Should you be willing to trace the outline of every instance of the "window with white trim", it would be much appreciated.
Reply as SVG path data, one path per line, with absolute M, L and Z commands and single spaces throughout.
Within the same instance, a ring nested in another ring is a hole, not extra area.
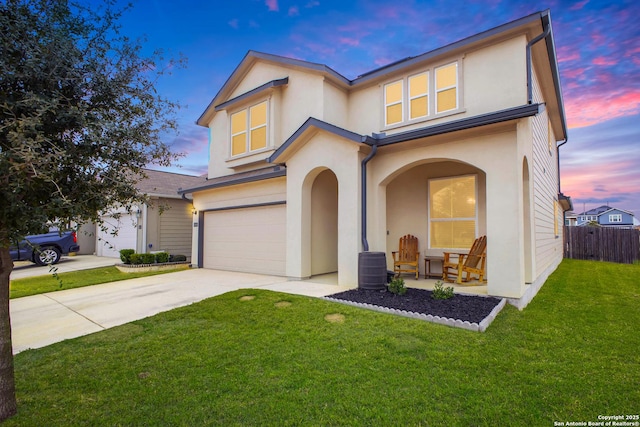
M 428 86 L 429 80 L 429 75 L 428 71 L 423 73 L 417 74 L 409 77 L 408 81 L 409 91 L 409 119 L 411 120 L 428 116 L 429 112 L 429 105 L 428 94 L 429 90 Z
M 441 249 L 467 249 L 471 247 L 476 237 L 477 225 L 477 180 L 475 174 L 457 177 L 432 179 L 428 180 L 429 202 L 429 247 Z
M 458 83 L 457 62 L 436 68 L 435 73 L 435 77 L 436 113 L 438 113 L 458 109 Z
M 621 223 L 622 221 L 622 214 L 610 214 L 609 217 L 609 222 L 612 223 Z
M 403 121 L 403 81 L 400 80 L 384 86 L 385 104 L 385 125 L 392 125 Z
M 431 68 L 388 83 L 383 86 L 384 108 L 384 126 L 388 127 L 407 122 L 424 120 L 444 114 L 450 114 L 460 109 L 460 100 L 459 67 L 460 61 L 455 61 L 444 65 Z
M 231 114 L 231 156 L 235 156 L 262 149 L 267 147 L 267 100 L 259 103 Z

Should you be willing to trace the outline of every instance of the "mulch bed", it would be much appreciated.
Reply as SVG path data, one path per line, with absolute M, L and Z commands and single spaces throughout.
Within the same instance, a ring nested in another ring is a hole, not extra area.
M 371 290 L 359 288 L 327 296 L 328 298 L 372 305 L 428 315 L 436 316 L 475 323 L 480 323 L 502 300 L 492 297 L 474 296 L 455 294 L 453 298 L 445 300 L 436 300 L 431 297 L 432 292 L 428 290 L 409 288 L 404 295 L 396 295 L 386 290 Z

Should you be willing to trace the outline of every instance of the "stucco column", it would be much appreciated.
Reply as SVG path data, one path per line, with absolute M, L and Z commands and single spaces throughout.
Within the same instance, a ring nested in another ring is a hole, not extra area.
M 489 295 L 519 298 L 524 291 L 524 262 L 523 255 L 524 244 L 521 224 L 522 214 L 521 203 L 522 198 L 521 191 L 520 176 L 516 162 L 502 161 L 501 167 L 496 167 L 486 173 L 487 191 L 486 221 L 487 231 L 487 257 L 488 291 Z

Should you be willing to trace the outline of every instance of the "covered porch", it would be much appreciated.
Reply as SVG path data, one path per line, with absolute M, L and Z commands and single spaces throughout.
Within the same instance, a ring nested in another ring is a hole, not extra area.
M 430 290 L 433 290 L 437 282 L 442 280 L 434 277 L 426 278 L 421 274 L 417 280 L 412 276 L 408 274 L 400 276 L 404 279 L 406 287 L 411 288 Z M 461 285 L 454 283 L 443 282 L 444 286 L 446 287 L 450 286 L 454 288 L 454 293 L 462 295 L 471 295 L 488 296 L 487 284 L 475 286 Z M 304 282 L 309 283 L 325 285 L 332 285 L 336 286 L 336 293 L 342 291 L 344 287 L 339 287 L 338 282 L 338 272 L 326 274 L 316 275 L 304 280 Z M 357 285 L 355 283 L 353 287 L 354 289 Z

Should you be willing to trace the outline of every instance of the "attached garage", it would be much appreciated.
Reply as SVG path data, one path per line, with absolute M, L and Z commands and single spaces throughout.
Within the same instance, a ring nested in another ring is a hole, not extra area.
M 204 268 L 256 273 L 282 276 L 286 275 L 286 205 L 282 204 L 264 206 L 224 209 L 204 212 L 203 235 L 203 249 L 202 262 Z
M 135 216 L 124 213 L 117 219 L 112 216 L 104 216 L 103 219 L 106 230 L 102 230 L 100 226 L 96 226 L 96 256 L 119 258 L 120 249 L 137 249 L 137 221 Z M 114 230 L 117 230 L 117 235 L 113 235 Z

